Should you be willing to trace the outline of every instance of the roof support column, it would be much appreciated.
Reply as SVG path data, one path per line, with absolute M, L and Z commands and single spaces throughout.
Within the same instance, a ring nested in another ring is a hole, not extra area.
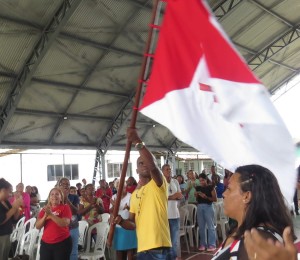
M 98 175 L 100 180 L 102 179 L 106 179 L 105 166 L 105 155 L 102 150 L 98 149 L 96 152 L 96 156 L 95 161 L 94 170 L 92 183 L 95 185 L 95 183 Z

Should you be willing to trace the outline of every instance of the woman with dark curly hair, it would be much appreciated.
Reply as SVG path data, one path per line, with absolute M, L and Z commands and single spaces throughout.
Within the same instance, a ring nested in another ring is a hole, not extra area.
M 231 259 L 231 258 L 244 260 L 251 259 L 260 259 L 256 252 L 253 252 L 253 255 L 248 255 L 244 245 L 244 235 L 245 231 L 255 228 L 263 238 L 281 242 L 284 229 L 288 226 L 292 228 L 291 233 L 294 235 L 292 222 L 289 210 L 287 208 L 276 178 L 272 172 L 266 168 L 258 165 L 245 165 L 237 168 L 235 172 L 230 179 L 227 189 L 223 194 L 224 200 L 224 213 L 229 217 L 236 220 L 237 224 L 231 229 L 227 238 L 215 255 L 213 259 L 216 260 Z

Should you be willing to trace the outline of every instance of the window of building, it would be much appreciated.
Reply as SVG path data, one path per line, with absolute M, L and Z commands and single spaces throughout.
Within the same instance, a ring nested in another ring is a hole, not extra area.
M 107 163 L 107 168 L 108 178 L 119 178 L 121 176 L 122 168 L 123 164 L 121 163 Z M 128 177 L 132 175 L 132 164 L 130 163 L 128 163 L 127 171 L 126 172 L 126 176 L 128 176 Z
M 189 169 L 189 163 L 188 162 L 184 162 L 184 172 L 187 173 Z
M 63 177 L 65 177 L 69 179 L 70 180 L 78 180 L 79 178 L 78 164 L 67 164 L 65 165 L 48 165 L 47 168 L 47 177 L 48 181 L 56 181 Z
M 194 162 L 190 162 L 189 165 L 190 170 L 193 170 L 194 172 Z

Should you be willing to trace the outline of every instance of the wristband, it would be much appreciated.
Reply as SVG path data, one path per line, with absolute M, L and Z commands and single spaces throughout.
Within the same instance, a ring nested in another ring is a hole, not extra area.
M 143 142 L 139 142 L 135 144 L 135 147 L 138 151 L 144 148 L 145 147 L 145 143 Z

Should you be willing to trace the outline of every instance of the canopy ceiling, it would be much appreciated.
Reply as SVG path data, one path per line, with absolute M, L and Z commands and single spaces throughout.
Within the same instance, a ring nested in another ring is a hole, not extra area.
M 98 148 L 104 151 L 111 149 L 124 150 L 126 141 L 125 132 L 131 114 L 136 86 L 148 33 L 148 26 L 151 16 L 152 0 L 58 0 L 54 1 L 42 0 L 0 0 L 0 146 L 8 148 Z M 210 0 L 208 2 L 225 30 L 250 67 L 272 93 L 299 73 L 300 43 L 300 0 Z M 172 136 L 169 130 L 140 115 L 137 124 L 143 139 L 152 150 L 193 150 Z M 163 16 L 165 3 L 163 3 L 159 18 Z

